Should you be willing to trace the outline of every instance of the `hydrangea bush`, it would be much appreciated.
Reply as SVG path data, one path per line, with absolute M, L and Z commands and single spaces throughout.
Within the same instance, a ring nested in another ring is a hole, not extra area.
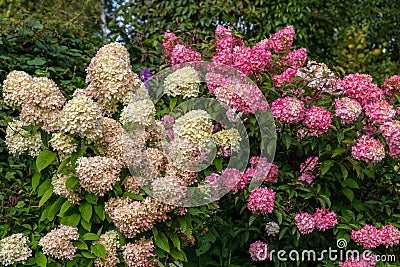
M 345 241 L 347 249 L 372 251 L 371 260 L 358 257 L 333 259 L 325 257 L 314 264 L 321 266 L 384 266 L 372 255 L 399 255 L 400 231 L 399 194 L 400 188 L 399 169 L 400 145 L 399 100 L 400 84 L 398 75 L 388 78 L 381 87 L 373 83 L 372 77 L 365 74 L 351 74 L 341 77 L 324 64 L 307 59 L 306 48 L 293 49 L 294 26 L 290 26 L 252 45 L 227 28 L 216 26 L 213 55 L 202 55 L 185 44 L 174 33 L 168 32 L 164 35 L 163 50 L 168 68 L 152 78 L 147 71 L 142 71 L 142 80 L 132 69 L 128 51 L 120 43 L 111 43 L 101 48 L 86 69 L 86 89 L 76 88 L 72 95 L 64 95 L 52 80 L 16 70 L 9 74 L 3 84 L 3 102 L 19 111 L 19 118 L 9 122 L 6 132 L 6 145 L 14 156 L 26 154 L 34 158 L 32 169 L 32 196 L 38 197 L 41 214 L 28 230 L 3 238 L 0 242 L 0 260 L 3 265 L 18 264 L 49 266 L 241 266 L 296 266 L 295 262 L 280 261 L 271 251 L 315 249 L 317 253 L 329 248 L 337 249 L 339 242 Z M 189 105 L 191 100 L 202 97 L 214 100 L 203 106 Z M 47 225 L 48 232 L 35 232 L 39 224 Z M 274 131 L 260 127 L 259 121 L 266 121 Z M 221 123 L 215 114 L 223 112 L 225 119 Z M 229 160 L 239 157 L 234 166 Z M 297 262 L 303 266 L 309 266 L 309 262 Z M 246 143 L 250 150 L 244 153 Z M 194 196 L 201 197 L 192 203 Z

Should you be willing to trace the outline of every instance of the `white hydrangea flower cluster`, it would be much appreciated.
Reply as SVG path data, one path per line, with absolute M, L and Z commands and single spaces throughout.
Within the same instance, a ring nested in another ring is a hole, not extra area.
M 233 128 L 231 128 L 231 129 L 219 131 L 213 134 L 213 140 L 216 145 L 226 148 L 230 148 L 235 151 L 239 150 L 241 138 L 240 134 L 237 129 Z
M 81 95 L 77 95 L 67 102 L 62 111 L 60 119 L 61 126 L 61 130 L 73 134 L 78 134 L 81 138 L 86 138 L 91 141 L 102 137 L 102 116 L 101 112 L 96 104 L 89 98 L 85 96 Z
M 134 101 L 130 103 L 123 109 L 121 113 L 120 118 L 121 123 L 126 124 L 133 123 L 145 126 L 150 126 L 154 120 L 155 112 L 156 112 L 154 104 L 150 99 L 139 99 L 141 100 Z
M 192 110 L 183 115 L 183 116 L 176 119 L 173 129 L 174 136 L 178 139 L 184 139 L 196 145 L 200 145 L 211 140 L 212 136 L 212 120 L 210 116 L 206 111 L 202 110 Z
M 142 83 L 137 74 L 132 71 L 128 52 L 124 46 L 118 43 L 112 43 L 106 45 L 97 52 L 96 56 L 91 61 L 87 70 L 86 82 L 90 84 L 86 91 L 87 95 L 94 99 L 98 104 L 102 111 L 107 114 L 112 114 L 116 112 L 118 107 L 118 103 L 122 102 L 127 95 L 135 91 L 140 87 Z
M 187 185 L 181 178 L 174 176 L 160 176 L 153 181 L 152 185 L 152 189 L 153 197 L 160 201 L 169 205 L 177 207 L 180 205 L 187 195 Z
M 21 107 L 23 103 L 25 103 L 28 97 L 28 91 L 33 81 L 32 77 L 24 71 L 13 71 L 8 74 L 6 78 L 3 82 L 3 88 L 2 90 L 4 103 L 12 107 Z
M 135 194 L 139 194 L 140 192 L 140 187 L 137 181 L 141 179 L 142 178 L 138 177 L 129 176 L 127 177 L 126 177 L 123 183 L 124 187 L 126 191 Z
M 13 234 L 0 240 L 0 263 L 5 266 L 12 265 L 16 263 L 24 264 L 28 258 L 32 256 L 32 251 L 27 244 L 30 239 L 21 233 L 17 234 Z
M 53 185 L 53 192 L 58 195 L 65 197 L 71 204 L 79 204 L 82 198 L 81 197 L 81 189 L 80 187 L 71 189 L 67 189 L 66 182 L 70 176 L 59 173 L 56 173 L 52 178 L 51 184 Z
M 72 137 L 62 132 L 56 132 L 54 133 L 53 133 L 51 139 L 50 137 L 49 143 L 54 150 L 58 151 L 61 160 L 63 160 L 67 158 L 77 151 L 77 143 L 75 143 L 76 140 Z
M 192 143 L 184 139 L 175 139 L 166 146 L 164 148 L 166 152 L 169 164 L 172 165 L 180 170 L 185 171 L 191 171 L 195 172 L 199 171 L 199 165 L 203 159 L 199 146 Z
M 322 92 L 332 93 L 334 89 L 335 84 L 338 79 L 337 75 L 332 71 L 323 63 L 318 63 L 314 61 L 308 61 L 306 67 L 298 70 L 296 75 L 301 77 L 307 82 L 307 86 L 311 88 L 316 89 Z
M 39 240 L 39 246 L 41 246 L 44 254 L 57 259 L 65 259 L 72 260 L 75 256 L 77 248 L 74 246 L 72 241 L 79 239 L 78 227 L 67 226 L 65 225 L 61 225 L 57 228 L 52 230 Z
M 116 264 L 120 263 L 120 261 L 118 257 L 117 250 L 120 246 L 119 242 L 119 238 L 118 233 L 114 230 L 110 230 L 112 231 L 108 231 L 100 236 L 99 240 L 94 243 L 96 244 L 100 244 L 104 246 L 106 250 L 106 259 L 96 258 L 93 264 L 97 267 L 113 267 L 118 265 Z
M 120 180 L 119 173 L 120 175 L 120 167 L 117 160 L 111 158 L 98 156 L 92 157 L 82 157 L 77 160 L 76 174 L 79 180 L 80 184 L 86 191 L 102 196 L 107 192 L 111 190 L 116 183 Z
M 268 235 L 271 236 L 275 236 L 279 234 L 280 230 L 279 224 L 278 224 L 275 222 L 268 222 L 265 227 L 265 231 L 266 230 Z
M 40 151 L 42 146 L 42 142 L 40 133 L 31 134 L 30 132 L 22 128 L 23 124 L 21 121 L 14 120 L 8 124 L 6 131 L 6 135 L 5 142 L 8 148 L 10 153 L 14 155 L 20 155 L 26 152 L 33 157 L 38 155 Z
M 183 98 L 197 97 L 199 93 L 199 86 L 200 82 L 198 73 L 194 68 L 190 66 L 186 66 L 175 71 L 167 76 L 164 82 L 164 89 L 166 94 L 173 97 L 181 95 L 183 96 Z

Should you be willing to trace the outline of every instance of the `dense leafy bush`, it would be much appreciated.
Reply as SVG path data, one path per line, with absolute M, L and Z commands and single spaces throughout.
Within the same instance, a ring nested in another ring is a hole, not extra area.
M 169 32 L 164 35 L 163 45 L 166 64 L 172 66 L 151 77 L 142 70 L 143 83 L 133 71 L 129 54 L 122 45 L 114 43 L 101 47 L 86 69 L 87 88 L 81 90 L 83 81 L 60 82 L 60 88 L 50 79 L 32 76 L 19 70 L 10 71 L 3 84 L 3 102 L 19 111 L 19 120 L 8 122 L 6 142 L 13 155 L 26 152 L 32 156 L 23 170 L 29 169 L 32 196 L 37 196 L 41 214 L 23 227 L 34 255 L 26 261 L 26 265 L 53 266 L 114 266 L 119 263 L 131 266 L 249 266 L 270 265 L 266 251 L 317 250 L 343 248 L 337 241 L 348 243 L 347 249 L 368 249 L 379 255 L 398 255 L 400 241 L 398 157 L 400 152 L 398 113 L 399 76 L 390 77 L 380 88 L 372 82 L 372 77 L 362 74 L 351 74 L 341 78 L 322 63 L 307 61 L 307 51 L 303 49 L 293 50 L 294 27 L 289 26 L 251 47 L 228 29 L 217 26 L 213 54 L 202 55 L 189 48 L 178 36 Z M 198 95 L 215 99 L 203 107 L 189 101 Z M 333 266 L 344 259 L 326 258 L 318 262 L 318 266 Z M 292 261 L 285 262 L 273 257 L 274 266 L 291 266 L 297 264 Z M 193 195 L 217 201 L 193 203 Z M 29 251 L 17 259 L 5 254 L 11 261 L 22 262 L 29 255 Z M 204 195 L 194 193 L 189 185 L 198 185 Z M 226 119 L 218 123 L 216 114 L 225 114 Z M 230 192 L 220 199 L 212 194 Z M 13 249 L 26 248 L 25 244 L 16 244 Z M 217 144 L 217 149 L 209 149 L 208 143 Z M 229 159 L 240 158 L 233 167 Z M 16 228 L 6 234 L 21 232 L 21 228 Z M 259 126 L 261 122 L 270 123 L 268 128 Z M 246 137 L 250 151 L 246 158 Z M 298 262 L 299 266 L 309 266 L 309 262 Z M 203 59 L 212 60 L 213 64 L 203 63 Z M 63 95 L 62 84 L 69 90 Z M 204 157 L 211 163 L 204 167 Z M 270 113 L 265 100 L 270 104 Z

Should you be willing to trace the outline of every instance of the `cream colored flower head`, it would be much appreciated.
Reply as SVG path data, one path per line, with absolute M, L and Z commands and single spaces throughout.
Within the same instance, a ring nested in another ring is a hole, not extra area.
M 172 96 L 173 97 L 181 95 L 185 98 L 196 97 L 199 93 L 199 86 L 200 82 L 198 73 L 194 68 L 190 66 L 185 67 L 181 68 L 170 74 L 166 78 L 164 82 L 164 86 L 165 92 L 168 96 Z

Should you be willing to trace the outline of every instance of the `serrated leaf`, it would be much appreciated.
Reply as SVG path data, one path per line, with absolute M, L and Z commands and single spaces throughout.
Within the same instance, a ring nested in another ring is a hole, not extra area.
M 252 214 L 249 218 L 249 222 L 248 225 L 251 226 L 257 218 L 258 216 L 256 214 Z
M 85 234 L 84 234 L 82 238 L 84 239 L 82 240 L 86 240 L 95 241 L 99 240 L 99 238 L 96 234 L 92 233 L 87 233 Z
M 83 219 L 80 220 L 82 221 L 80 221 L 83 228 L 88 231 L 91 231 L 91 223 Z
M 40 172 L 48 166 L 55 160 L 57 156 L 56 153 L 53 152 L 48 150 L 44 150 L 43 152 L 42 150 L 36 159 L 36 166 L 39 172 Z
M 346 197 L 351 201 L 349 202 L 352 202 L 354 197 L 354 193 L 351 189 L 347 188 L 342 188 L 342 191 Z
M 29 65 L 33 65 L 38 66 L 43 65 L 47 62 L 46 61 L 44 58 L 40 57 L 35 57 L 34 59 L 27 61 L 28 66 Z
M 102 259 L 106 259 L 106 250 L 104 246 L 105 245 L 100 244 L 96 244 L 91 246 L 91 252 L 97 257 Z
M 164 233 L 160 232 L 159 233 L 157 237 L 154 237 L 156 246 L 165 251 L 169 253 L 170 253 L 170 247 L 168 241 L 168 239 Z
M 53 193 L 53 187 L 51 186 L 43 195 L 40 200 L 38 206 L 40 207 L 42 206 L 49 200 Z
M 38 187 L 40 182 L 41 174 L 37 172 L 35 172 L 32 177 L 32 191 L 35 191 L 37 187 Z
M 177 260 L 183 261 L 187 261 L 187 258 L 185 252 L 181 250 L 179 251 L 175 250 L 171 250 L 171 253 L 170 253 L 173 258 Z
M 93 204 L 97 204 L 98 196 L 92 193 L 88 193 L 88 191 L 85 195 L 85 199 L 90 203 Z
M 328 160 L 324 161 L 321 165 L 321 175 L 323 175 L 327 173 L 335 163 L 333 160 Z
M 80 204 L 79 208 L 82 219 L 87 221 L 88 222 L 89 222 L 92 216 L 92 205 L 86 201 L 84 201 Z

